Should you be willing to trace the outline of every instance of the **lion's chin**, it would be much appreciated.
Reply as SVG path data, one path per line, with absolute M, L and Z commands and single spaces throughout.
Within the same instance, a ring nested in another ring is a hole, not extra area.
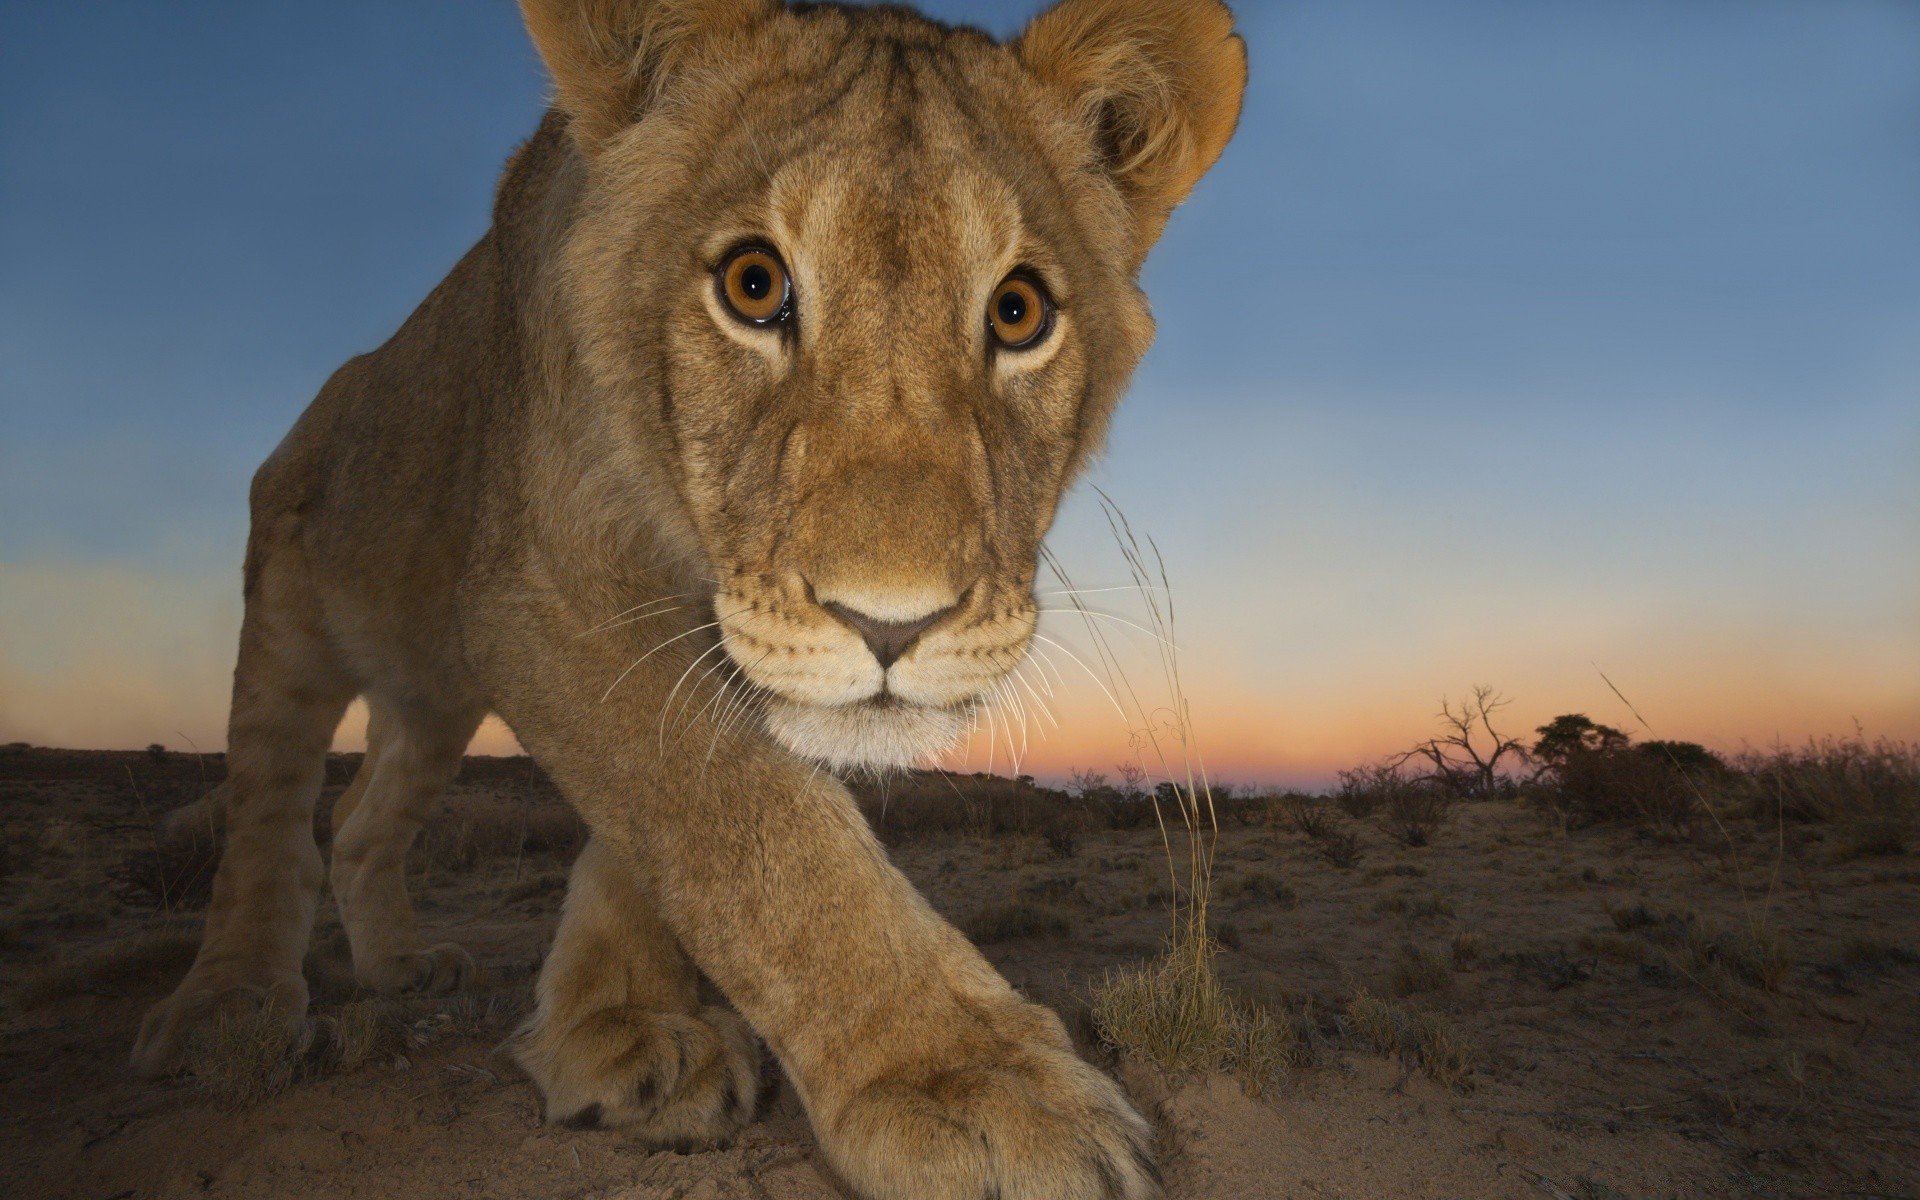
M 922 765 L 956 745 L 971 726 L 972 714 L 964 709 L 937 708 L 895 701 L 857 703 L 841 706 L 819 706 L 776 698 L 767 710 L 766 727 L 775 739 L 795 753 L 835 770 L 854 768 L 902 768 Z

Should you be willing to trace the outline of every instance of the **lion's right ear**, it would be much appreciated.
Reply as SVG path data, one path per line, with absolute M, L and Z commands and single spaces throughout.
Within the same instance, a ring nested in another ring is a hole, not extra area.
M 528 32 L 554 80 L 555 105 L 569 116 L 572 135 L 589 152 L 640 117 L 673 73 L 747 30 L 778 8 L 778 0 L 519 0 Z

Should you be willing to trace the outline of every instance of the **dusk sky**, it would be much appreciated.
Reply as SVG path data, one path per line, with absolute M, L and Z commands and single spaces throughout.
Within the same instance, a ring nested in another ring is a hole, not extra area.
M 1341 0 L 1241 0 L 1253 77 L 1239 137 L 1169 228 L 1144 277 L 1161 329 L 1093 479 L 1165 553 L 1197 733 L 1216 776 L 1310 782 L 1426 735 L 1439 700 L 1487 682 L 1512 695 L 1516 731 L 1571 710 L 1633 728 L 1604 671 L 1662 735 L 1734 750 L 1838 732 L 1920 739 L 1920 6 L 1903 0 Z M 485 228 L 495 174 L 538 120 L 547 84 L 510 0 L 335 0 L 322 4 L 4 1 L 0 37 L 0 739 L 75 746 L 222 746 L 250 474 L 337 364 L 383 340 Z M 1069 672 L 1055 690 L 1061 728 L 1035 728 L 1024 766 L 1045 775 L 1124 758 L 1127 734 L 1092 683 Z M 1082 588 L 1126 584 L 1125 566 L 1083 486 L 1052 539 Z M 1043 4 L 941 0 L 922 7 L 1008 36 Z M 1097 606 L 1138 619 L 1138 600 L 1113 591 Z

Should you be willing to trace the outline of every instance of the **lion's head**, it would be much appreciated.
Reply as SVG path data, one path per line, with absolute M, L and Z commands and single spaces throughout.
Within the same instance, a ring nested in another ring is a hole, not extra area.
M 1136 275 L 1171 211 L 1221 152 L 1236 122 L 1246 73 L 1244 48 L 1219 0 L 1065 0 L 1009 45 L 894 8 L 725 0 L 522 0 L 583 165 L 560 284 L 577 346 L 597 390 L 619 413 L 603 427 L 636 472 L 652 474 L 683 542 L 698 547 L 725 650 L 741 675 L 769 695 L 768 730 L 796 752 L 835 764 L 908 764 L 950 744 L 970 723 L 972 704 L 1019 663 L 1034 631 L 1036 557 L 1064 489 L 1093 452 L 1154 327 Z

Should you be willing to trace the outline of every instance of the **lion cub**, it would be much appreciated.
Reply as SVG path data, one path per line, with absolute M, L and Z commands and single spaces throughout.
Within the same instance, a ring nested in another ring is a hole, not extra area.
M 1219 0 L 1064 0 L 1008 45 L 901 10 L 758 0 L 521 0 L 528 29 L 554 80 L 554 108 L 505 169 L 490 230 L 386 345 L 338 370 L 254 479 L 227 779 L 193 814 L 224 821 L 226 843 L 200 952 L 184 982 L 146 1017 L 133 1058 L 149 1074 L 177 1069 L 190 1031 L 236 1007 L 265 1006 L 297 1030 L 309 997 L 300 968 L 322 882 L 330 877 L 360 981 L 375 988 L 453 988 L 473 970 L 464 950 L 421 940 L 404 890 L 403 859 L 485 713 L 501 715 L 592 827 L 517 1053 L 558 1123 L 626 1127 L 654 1143 L 716 1144 L 752 1118 L 762 1039 L 794 1083 L 831 1163 L 861 1195 L 892 1200 L 1072 1200 L 1154 1194 L 1148 1129 L 1112 1082 L 1079 1059 L 1054 1013 L 1024 1001 L 890 864 L 829 767 L 909 765 L 949 746 L 1030 644 L 1037 555 L 1064 489 L 1091 457 L 1153 327 L 1137 273 L 1170 214 L 1229 141 L 1245 86 L 1245 50 Z M 372 710 L 366 763 L 335 811 L 332 862 L 325 868 L 309 828 L 331 734 L 356 695 Z M 700 1004 L 703 973 L 734 1007 Z

